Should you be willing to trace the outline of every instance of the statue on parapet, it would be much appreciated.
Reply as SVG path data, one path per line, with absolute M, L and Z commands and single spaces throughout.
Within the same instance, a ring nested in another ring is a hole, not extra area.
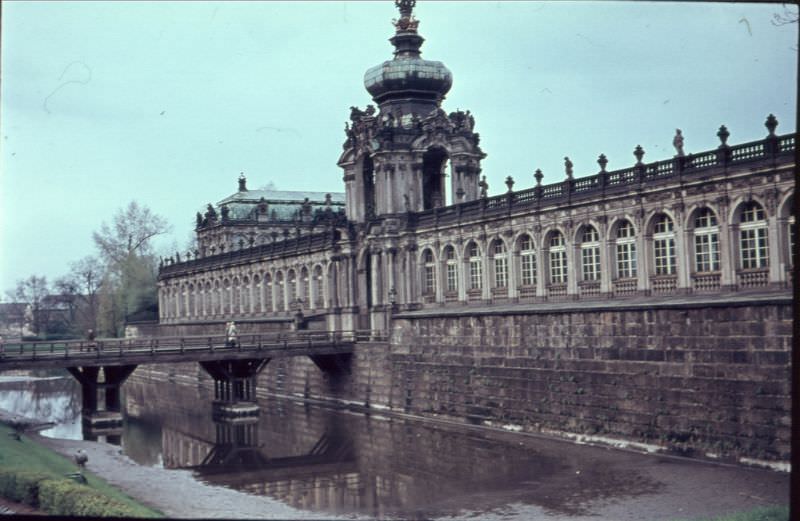
M 676 129 L 676 133 L 673 139 L 673 145 L 676 150 L 676 157 L 684 157 L 684 138 L 680 129 Z
M 569 180 L 573 179 L 573 164 L 569 158 L 565 156 L 564 160 L 565 162 L 565 170 L 566 176 Z
M 486 180 L 486 176 L 484 175 L 481 180 L 478 184 L 478 185 L 480 189 L 480 198 L 487 198 L 488 194 L 488 184 Z

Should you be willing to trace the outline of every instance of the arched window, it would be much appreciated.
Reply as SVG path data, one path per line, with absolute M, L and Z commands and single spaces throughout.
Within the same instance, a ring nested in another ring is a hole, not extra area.
M 263 282 L 265 290 L 264 295 L 265 295 L 264 302 L 264 311 L 269 312 L 273 311 L 272 301 L 273 293 L 273 289 L 272 278 L 269 273 L 265 273 L 264 276 L 264 282 Z
M 458 293 L 458 268 L 455 250 L 453 246 L 447 246 L 444 251 L 446 274 L 446 291 L 449 293 Z
M 628 221 L 623 221 L 617 228 L 615 247 L 616 245 L 617 273 L 617 278 L 632 278 L 637 276 L 637 261 L 635 235 L 635 230 L 632 224 Z
M 508 284 L 508 265 L 507 250 L 502 240 L 499 239 L 494 242 L 492 251 L 494 264 L 494 287 L 499 288 L 506 288 Z
M 212 302 L 212 286 L 210 282 L 206 282 L 205 285 L 203 314 L 205 315 L 213 313 Z
M 230 282 L 227 278 L 223 280 L 222 305 L 222 314 L 228 314 L 232 313 L 231 302 L 231 286 Z
M 423 292 L 427 295 L 434 295 L 436 290 L 435 265 L 434 257 L 433 253 L 430 249 L 426 249 L 423 253 Z
M 482 289 L 482 261 L 479 249 L 475 242 L 471 242 L 468 247 L 469 283 L 469 290 L 478 290 Z
M 305 266 L 301 270 L 301 274 L 303 293 L 303 308 L 308 309 L 311 304 L 311 289 L 308 270 Z
M 714 272 L 720 270 L 719 238 L 719 231 L 717 218 L 714 212 L 708 208 L 704 208 L 699 210 L 694 220 L 694 243 L 695 249 L 694 256 L 696 272 Z
M 551 234 L 548 245 L 549 246 L 550 278 L 550 282 L 556 284 L 567 283 L 567 261 L 566 246 L 563 234 L 557 231 Z
M 284 304 L 284 280 L 283 273 L 279 271 L 275 275 L 276 307 L 276 311 L 282 311 L 285 309 Z
M 742 269 L 749 269 L 764 268 L 768 266 L 769 258 L 766 217 L 762 206 L 756 202 L 751 202 L 744 205 L 741 210 L 740 227 L 740 243 L 741 265 Z
M 523 235 L 520 240 L 520 262 L 521 284 L 523 286 L 534 286 L 536 283 L 536 256 L 532 238 L 528 235 Z
M 583 281 L 595 281 L 600 280 L 600 250 L 599 235 L 596 229 L 592 226 L 586 226 L 581 236 L 581 243 L 580 247 L 581 253 L 581 260 Z
M 673 220 L 668 216 L 663 214 L 656 217 L 653 230 L 653 246 L 655 275 L 673 275 L 676 271 L 675 238 Z
M 250 313 L 250 292 L 251 290 L 250 285 L 250 281 L 248 277 L 244 277 L 242 280 L 241 296 L 240 300 L 241 304 L 241 309 L 240 307 L 242 313 Z
M 263 311 L 262 306 L 262 281 L 259 275 L 254 275 L 253 279 L 254 295 L 254 300 L 253 304 L 255 313 L 259 313 Z
M 323 271 L 321 266 L 317 265 L 314 269 L 314 273 L 313 278 L 315 286 L 314 288 L 315 300 L 315 308 L 321 308 L 324 306 L 323 283 Z
M 222 313 L 222 303 L 221 305 L 222 296 L 220 284 L 219 280 L 214 281 L 213 307 L 214 314 L 218 315 Z

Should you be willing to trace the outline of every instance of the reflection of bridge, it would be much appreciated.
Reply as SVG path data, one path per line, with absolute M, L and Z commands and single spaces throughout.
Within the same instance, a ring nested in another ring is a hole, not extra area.
M 232 347 L 224 336 L 198 336 L 119 339 L 103 339 L 92 341 L 23 342 L 16 344 L 6 344 L 0 354 L 0 371 L 18 369 L 66 368 L 82 385 L 84 421 L 96 427 L 118 424 L 121 420 L 120 387 L 139 364 L 199 362 L 215 381 L 215 402 L 220 403 L 222 414 L 258 414 L 254 404 L 257 375 L 272 358 L 308 356 L 321 370 L 331 374 L 348 372 L 350 358 L 357 341 L 373 339 L 372 332 L 342 331 L 294 331 L 288 332 L 240 335 Z M 98 390 L 105 398 L 103 411 L 98 403 Z M 241 408 L 242 402 L 251 406 Z
M 281 457 L 270 457 L 267 450 L 259 446 L 256 435 L 243 435 L 248 427 L 254 432 L 258 424 L 230 426 L 239 431 L 234 433 L 235 440 L 220 440 L 206 456 L 200 465 L 192 467 L 204 480 L 210 483 L 238 488 L 299 479 L 310 477 L 316 478 L 357 472 L 355 452 L 351 441 L 334 431 L 326 431 L 307 454 Z

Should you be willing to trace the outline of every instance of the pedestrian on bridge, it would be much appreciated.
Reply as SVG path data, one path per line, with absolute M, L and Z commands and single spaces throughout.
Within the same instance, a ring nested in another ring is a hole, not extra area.
M 237 331 L 236 327 L 235 322 L 231 321 L 226 324 L 226 336 L 227 340 L 226 342 L 229 347 L 235 347 L 237 342 Z
M 90 328 L 87 332 L 88 349 L 90 350 L 92 349 L 96 349 L 97 345 L 95 341 L 95 334 L 94 330 Z

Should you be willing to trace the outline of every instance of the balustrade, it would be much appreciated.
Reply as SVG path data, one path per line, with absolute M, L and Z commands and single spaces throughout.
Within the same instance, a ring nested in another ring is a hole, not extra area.
M 626 296 L 635 295 L 638 290 L 638 283 L 637 279 L 633 278 L 628 278 L 624 279 L 618 279 L 614 281 L 613 286 L 613 292 L 615 296 Z
M 696 273 L 692 275 L 692 290 L 697 293 L 718 292 L 721 286 L 721 273 Z
M 677 288 L 677 275 L 661 275 L 659 276 L 654 276 L 650 277 L 651 291 L 655 294 L 666 294 L 673 293 Z
M 769 271 L 766 267 L 761 269 L 739 270 L 737 273 L 738 288 L 743 289 L 748 289 L 764 287 L 768 285 L 769 277 Z
M 596 296 L 600 295 L 601 291 L 601 283 L 598 279 L 598 281 L 579 281 L 578 286 L 579 293 L 582 297 L 585 296 Z

